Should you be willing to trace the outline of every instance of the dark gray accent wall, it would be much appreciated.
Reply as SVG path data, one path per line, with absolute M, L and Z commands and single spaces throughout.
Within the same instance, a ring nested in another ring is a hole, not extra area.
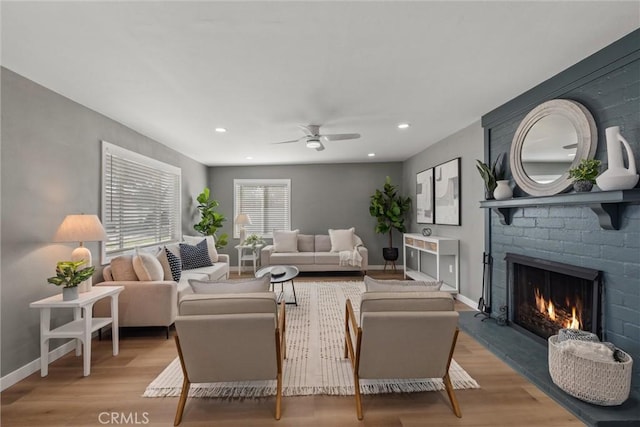
M 327 164 L 283 166 L 262 166 L 212 167 L 209 171 L 209 182 L 214 198 L 220 202 L 220 211 L 227 219 L 223 231 L 230 235 L 229 245 L 221 251 L 230 254 L 232 267 L 237 266 L 237 252 L 232 248 L 240 242 L 232 237 L 233 215 L 234 179 L 291 179 L 291 227 L 305 234 L 328 234 L 328 229 L 336 229 L 353 227 L 369 251 L 369 265 L 383 265 L 382 247 L 387 246 L 387 237 L 374 232 L 376 221 L 369 214 L 370 197 L 376 190 L 384 185 L 386 176 L 390 176 L 393 183 L 398 185 L 402 193 L 406 193 L 402 187 L 402 162 L 389 163 Z M 398 233 L 394 235 L 394 246 L 399 247 L 402 239 Z
M 601 270 L 604 278 L 603 325 L 604 339 L 613 343 L 629 353 L 636 360 L 640 360 L 640 205 L 627 205 L 622 213 L 620 230 L 602 230 L 594 213 L 588 207 L 564 207 L 560 206 L 523 208 L 515 210 L 511 226 L 501 225 L 495 214 L 491 213 L 490 233 L 490 249 L 494 259 L 493 284 L 493 315 L 500 315 L 497 311 L 506 301 L 506 276 L 504 256 L 506 251 Z M 640 30 L 638 30 L 483 117 L 483 125 L 487 131 L 486 143 L 492 161 L 501 152 L 508 153 L 518 124 L 534 106 L 549 99 L 562 98 L 578 101 L 588 108 L 593 115 L 598 129 L 598 147 L 595 157 L 603 161 L 603 171 L 607 164 L 607 152 L 605 140 L 605 128 L 619 125 L 622 133 L 631 145 L 637 164 L 640 164 Z M 632 387 L 640 388 L 640 366 L 635 363 Z M 516 196 L 523 194 L 516 188 Z
M 53 275 L 56 262 L 69 257 L 75 246 L 51 243 L 54 233 L 66 215 L 72 213 L 100 214 L 101 176 L 101 139 L 182 168 L 183 228 L 185 232 L 195 219 L 192 200 L 207 183 L 207 167 L 98 113 L 80 105 L 9 70 L 1 68 L 1 109 L 2 119 L 1 140 L 1 194 L 2 198 L 1 215 L 1 376 L 5 375 L 39 358 L 39 311 L 28 308 L 30 302 L 61 292 L 59 288 L 46 282 L 46 278 Z M 100 249 L 98 243 L 91 243 L 87 245 L 92 252 L 95 264 L 100 263 Z M 59 324 L 71 318 L 69 314 L 59 314 L 54 311 L 53 324 Z M 56 339 L 50 346 L 51 350 L 64 342 Z
M 461 158 L 461 226 L 425 224 L 417 224 L 416 219 L 416 210 L 414 205 L 411 214 L 410 231 L 418 233 L 425 227 L 431 228 L 434 235 L 457 238 L 460 240 L 460 294 L 474 301 L 480 299 L 482 286 L 482 258 L 484 235 L 484 213 L 479 207 L 479 201 L 484 197 L 484 188 L 483 183 L 476 169 L 476 159 L 483 159 L 483 132 L 481 124 L 477 122 L 427 148 L 404 162 L 403 169 L 403 182 L 404 188 L 410 189 L 415 200 L 416 174 L 422 171 L 448 161 L 457 157 Z M 449 283 L 448 272 L 445 270 L 443 278 Z M 423 256 L 422 263 L 428 263 L 430 257 Z

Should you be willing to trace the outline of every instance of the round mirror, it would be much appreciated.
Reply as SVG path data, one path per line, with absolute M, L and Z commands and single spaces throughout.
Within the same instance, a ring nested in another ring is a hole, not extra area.
M 576 166 L 582 159 L 593 158 L 597 144 L 597 132 L 593 118 L 586 108 L 577 102 L 566 100 L 552 100 L 539 105 L 524 118 L 517 130 L 511 147 L 510 164 L 514 179 L 521 189 L 534 196 L 541 196 L 557 194 L 570 188 L 572 183 L 568 176 L 568 170 Z

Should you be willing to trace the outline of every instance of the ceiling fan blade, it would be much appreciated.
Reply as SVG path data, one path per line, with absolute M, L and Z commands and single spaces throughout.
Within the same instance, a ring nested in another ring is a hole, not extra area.
M 270 143 L 273 144 L 283 144 L 299 142 L 301 138 L 298 138 L 300 139 L 286 141 L 278 142 Z
M 356 133 L 351 133 L 353 134 L 332 134 L 322 135 L 323 138 L 328 141 L 336 141 L 341 140 L 356 139 L 360 138 L 360 134 Z
M 324 144 L 323 146 L 322 144 L 318 147 L 314 149 L 317 151 L 321 151 L 325 150 Z
M 319 134 L 319 130 L 320 126 L 318 125 L 299 125 L 300 128 L 304 131 L 307 136 L 315 136 Z
M 571 144 L 563 146 L 562 148 L 565 149 L 570 149 L 577 148 L 577 143 L 573 144 Z

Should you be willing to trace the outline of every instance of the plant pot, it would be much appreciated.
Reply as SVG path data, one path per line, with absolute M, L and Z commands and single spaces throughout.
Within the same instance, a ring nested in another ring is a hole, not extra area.
M 399 256 L 399 252 L 398 248 L 393 247 L 395 248 L 383 248 L 383 258 L 387 261 L 395 261 L 397 260 Z
M 589 192 L 591 191 L 593 187 L 593 183 L 591 181 L 585 180 L 577 180 L 579 181 L 574 181 L 573 186 L 574 190 L 577 192 Z
M 63 297 L 63 301 L 71 301 L 79 298 L 78 290 L 78 286 L 73 286 L 75 287 L 63 287 L 62 292 Z

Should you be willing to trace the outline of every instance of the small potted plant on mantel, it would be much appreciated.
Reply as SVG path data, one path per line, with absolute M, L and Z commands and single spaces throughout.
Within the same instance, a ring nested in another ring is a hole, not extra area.
M 56 270 L 56 276 L 48 278 L 46 282 L 63 287 L 63 300 L 66 301 L 74 300 L 78 298 L 78 285 L 92 276 L 95 270 L 94 266 L 87 267 L 80 270 L 77 269 L 86 263 L 85 259 L 78 261 L 61 261 L 57 263 Z
M 504 153 L 500 153 L 491 166 L 491 167 L 478 159 L 476 166 L 485 184 L 485 198 L 488 200 L 494 199 L 494 191 L 498 185 L 498 181 L 501 181 L 505 179 L 504 157 Z
M 573 187 L 576 192 L 587 192 L 591 191 L 593 186 L 596 182 L 596 178 L 599 174 L 601 163 L 601 161 L 596 159 L 583 159 L 578 165 L 577 167 L 569 169 L 569 177 L 574 179 L 573 183 Z

